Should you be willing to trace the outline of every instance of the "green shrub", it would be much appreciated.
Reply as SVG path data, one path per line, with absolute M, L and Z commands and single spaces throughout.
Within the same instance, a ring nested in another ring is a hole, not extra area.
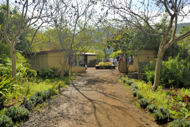
M 138 96 L 137 95 L 138 89 L 133 89 L 132 92 L 134 97 Z
M 166 88 L 167 87 L 172 87 L 170 86 L 179 87 L 188 87 L 190 86 L 189 81 L 190 83 L 190 78 L 188 78 L 190 74 L 190 63 L 186 62 L 188 61 L 186 60 L 181 59 L 180 61 L 179 54 L 177 57 L 173 59 L 171 58 L 168 59 L 168 61 L 163 61 L 162 63 L 162 67 L 160 73 L 160 84 L 164 84 Z M 147 81 L 154 82 L 155 68 L 155 63 L 151 62 L 150 63 L 146 65 L 145 69 L 145 73 L 147 77 Z
M 129 85 L 131 85 L 133 82 L 134 81 L 128 80 L 124 81 Z
M 60 76 L 60 72 L 58 67 L 49 67 L 47 68 L 42 68 L 40 71 L 39 76 L 44 79 L 48 78 L 49 79 L 58 78 Z
M 0 108 L 3 108 L 1 107 L 5 104 L 4 103 L 7 99 L 6 95 L 12 87 L 12 78 L 0 77 Z
M 139 91 L 137 93 L 137 98 L 139 99 L 143 98 L 143 94 Z
M 99 62 L 99 64 L 97 65 L 102 66 L 112 66 L 112 63 L 110 62 Z
M 147 99 L 143 98 L 141 99 L 139 99 L 138 102 L 139 103 L 141 108 L 146 108 L 149 103 L 149 101 Z
M 48 99 L 49 99 L 50 95 L 49 97 L 48 91 L 44 90 L 46 91 L 42 91 L 41 95 L 43 100 L 44 101 Z
M 168 109 L 165 109 L 161 107 L 159 108 L 157 109 L 159 110 L 155 110 L 153 114 L 156 121 L 161 122 L 167 122 L 165 121 L 169 120 L 169 118 L 170 114 Z
M 152 104 L 148 105 L 147 107 L 152 114 L 155 110 L 157 110 L 158 107 L 156 106 L 158 105 Z
M 13 127 L 14 123 L 13 125 L 12 119 L 5 115 L 0 115 L 0 126 L 3 127 Z
M 25 97 L 23 101 L 20 106 L 21 107 L 23 107 L 29 110 L 33 110 L 31 109 L 34 108 L 36 104 L 33 103 L 33 101 L 28 99 L 28 101 Z
M 49 89 L 48 92 L 49 97 L 52 96 L 56 95 L 57 94 L 55 90 L 51 89 Z
M 91 59 L 88 65 L 90 67 L 96 67 L 94 66 L 98 63 L 98 59 L 93 59 L 92 61 Z
M 190 121 L 184 120 L 186 119 L 179 119 L 181 118 L 178 119 L 173 121 L 169 123 L 169 127 L 190 127 Z
M 138 90 L 138 85 L 136 83 L 132 83 L 131 88 L 132 91 L 136 89 Z
M 40 96 L 33 95 L 31 96 L 30 96 L 28 100 L 31 101 L 34 106 L 34 107 L 38 104 L 42 103 L 43 102 L 43 98 Z
M 57 93 L 54 91 L 56 90 L 50 89 L 48 91 L 44 90 L 46 91 L 40 91 L 42 92 L 37 91 L 34 95 L 30 96 L 26 101 L 26 98 L 24 98 L 24 99 L 20 106 L 23 107 L 28 108 L 26 109 L 30 110 L 36 106 L 38 104 L 39 104 L 48 99 L 52 96 L 56 95 Z
M 16 122 L 14 123 L 24 121 L 28 120 L 30 113 L 26 108 L 20 107 L 12 107 L 12 106 L 5 111 L 5 115 L 6 115 L 11 118 L 12 118 L 13 122 Z

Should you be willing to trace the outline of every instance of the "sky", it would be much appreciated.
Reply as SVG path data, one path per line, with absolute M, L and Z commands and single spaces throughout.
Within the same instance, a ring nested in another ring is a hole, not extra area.
M 102 9 L 103 8 L 100 3 L 99 1 L 97 5 L 95 5 L 95 9 L 97 12 L 97 16 L 99 13 L 99 17 L 102 13 L 106 13 L 107 9 L 106 8 Z M 190 15 L 188 16 L 186 16 L 182 21 L 182 17 L 179 17 L 178 19 L 178 23 L 190 23 Z M 107 18 L 110 19 L 117 18 L 118 16 L 116 13 L 114 16 L 113 11 L 109 10 L 109 14 Z M 188 12 L 190 9 L 190 5 L 183 8 L 184 13 L 185 12 Z M 10 0 L 10 5 L 13 6 L 15 5 L 15 0 Z M 0 4 L 4 3 L 5 2 L 7 1 L 5 0 L 0 0 Z M 136 3 L 136 2 L 140 0 L 134 0 L 132 1 Z M 188 0 L 186 1 L 190 3 L 190 0 Z M 156 22 L 160 20 L 158 20 L 158 19 L 154 21 Z M 21 0 L 16 0 L 18 2 Z M 33 0 L 29 0 L 31 1 Z M 146 1 L 148 0 L 144 0 Z

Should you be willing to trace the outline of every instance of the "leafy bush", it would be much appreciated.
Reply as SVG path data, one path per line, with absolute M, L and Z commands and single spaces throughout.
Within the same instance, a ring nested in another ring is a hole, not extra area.
M 12 118 L 13 122 L 16 122 L 14 123 L 24 121 L 28 120 L 30 113 L 26 108 L 20 107 L 12 107 L 12 106 L 5 111 L 5 115 L 6 115 L 11 118 Z
M 151 104 L 146 107 L 150 110 L 149 111 L 153 113 L 156 109 L 157 110 L 158 107 L 156 106 L 158 105 L 152 104 Z
M 13 127 L 14 123 L 13 125 L 12 119 L 5 115 L 0 115 L 0 126 L 3 127 Z
M 29 110 L 30 110 L 38 104 L 39 104 L 48 99 L 52 96 L 58 94 L 52 89 L 47 90 L 49 91 L 44 90 L 46 91 L 40 91 L 42 92 L 37 91 L 34 95 L 30 96 L 26 101 L 26 99 L 25 97 L 22 103 L 21 102 L 21 107 L 24 107 L 28 109 Z
M 6 95 L 11 88 L 12 87 L 11 82 L 12 82 L 12 78 L 0 77 L 0 106 L 1 108 L 6 100 Z
M 90 67 L 96 67 L 94 66 L 98 63 L 98 59 L 93 59 L 92 61 L 91 59 L 88 65 Z
M 60 76 L 60 72 L 58 67 L 49 67 L 47 68 L 42 68 L 40 71 L 39 76 L 44 79 L 48 78 L 49 79 L 58 78 Z
M 169 122 L 169 127 L 190 127 L 190 121 L 188 121 L 184 119 L 178 118 L 180 119 L 175 120 L 170 123 Z
M 149 101 L 147 99 L 143 98 L 141 99 L 139 99 L 138 102 L 139 103 L 141 108 L 146 108 L 149 103 Z
M 136 83 L 132 83 L 131 87 L 131 91 L 132 91 L 136 89 L 138 90 L 138 85 Z
M 170 113 L 168 109 L 165 109 L 161 107 L 159 108 L 157 109 L 159 110 L 155 110 L 153 114 L 155 119 L 157 120 L 155 121 L 161 122 L 165 122 L 169 119 Z
M 160 83 L 165 85 L 165 87 L 172 87 L 170 86 L 179 87 L 189 87 L 190 85 L 190 78 L 188 78 L 190 74 L 190 63 L 187 62 L 187 60 L 180 60 L 178 55 L 177 57 L 173 59 L 171 58 L 168 59 L 168 61 L 164 61 L 162 62 L 162 66 L 160 76 Z M 155 63 L 151 62 L 145 67 L 145 73 L 147 77 L 147 81 L 154 82 L 155 68 Z
M 99 64 L 97 65 L 102 66 L 112 66 L 112 63 L 110 62 L 99 62 Z
M 17 74 L 16 74 L 18 79 L 28 77 L 35 77 L 37 74 L 35 70 L 30 69 L 30 65 L 27 63 L 27 59 L 19 53 L 16 54 L 17 59 L 17 63 L 16 61 L 17 65 L 16 68 Z M 6 57 L 2 62 L 2 64 L 0 64 L 0 76 L 8 77 L 11 78 L 12 76 L 12 63 L 10 58 L 8 57 Z
M 134 82 L 130 80 L 129 80 L 125 80 L 125 82 L 129 85 L 130 85 Z
M 137 98 L 139 99 L 143 98 L 143 96 L 141 92 L 139 90 L 137 93 Z
M 49 97 L 52 96 L 56 95 L 57 93 L 54 91 L 56 90 L 50 89 L 49 88 L 48 93 Z
M 138 92 L 138 89 L 134 89 L 133 91 L 132 89 L 133 96 L 136 97 Z

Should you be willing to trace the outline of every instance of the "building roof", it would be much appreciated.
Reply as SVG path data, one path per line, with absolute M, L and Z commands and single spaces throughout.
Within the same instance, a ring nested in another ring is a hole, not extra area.
M 35 55 L 44 54 L 53 53 L 65 51 L 62 49 L 58 49 L 56 50 L 50 50 L 46 51 L 34 52 L 28 54 L 37 54 Z M 82 55 L 95 56 L 99 54 L 95 53 L 76 53 L 79 55 Z

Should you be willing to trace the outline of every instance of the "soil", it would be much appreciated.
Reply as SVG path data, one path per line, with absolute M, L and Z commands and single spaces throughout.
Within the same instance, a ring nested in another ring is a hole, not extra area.
M 71 84 L 68 88 L 63 89 L 61 95 L 58 95 L 54 98 L 48 101 L 47 106 L 42 106 L 40 110 L 31 113 L 29 120 L 18 126 L 21 127 L 158 127 L 154 119 L 151 115 L 148 115 L 146 111 L 137 107 L 135 104 L 136 100 L 132 95 L 131 90 L 124 90 L 124 85 L 118 82 L 118 79 L 121 74 L 119 73 L 117 69 L 105 69 L 99 70 L 101 69 L 96 70 L 95 68 L 88 68 L 85 74 L 83 74 L 73 82 L 77 89 L 75 89 Z

